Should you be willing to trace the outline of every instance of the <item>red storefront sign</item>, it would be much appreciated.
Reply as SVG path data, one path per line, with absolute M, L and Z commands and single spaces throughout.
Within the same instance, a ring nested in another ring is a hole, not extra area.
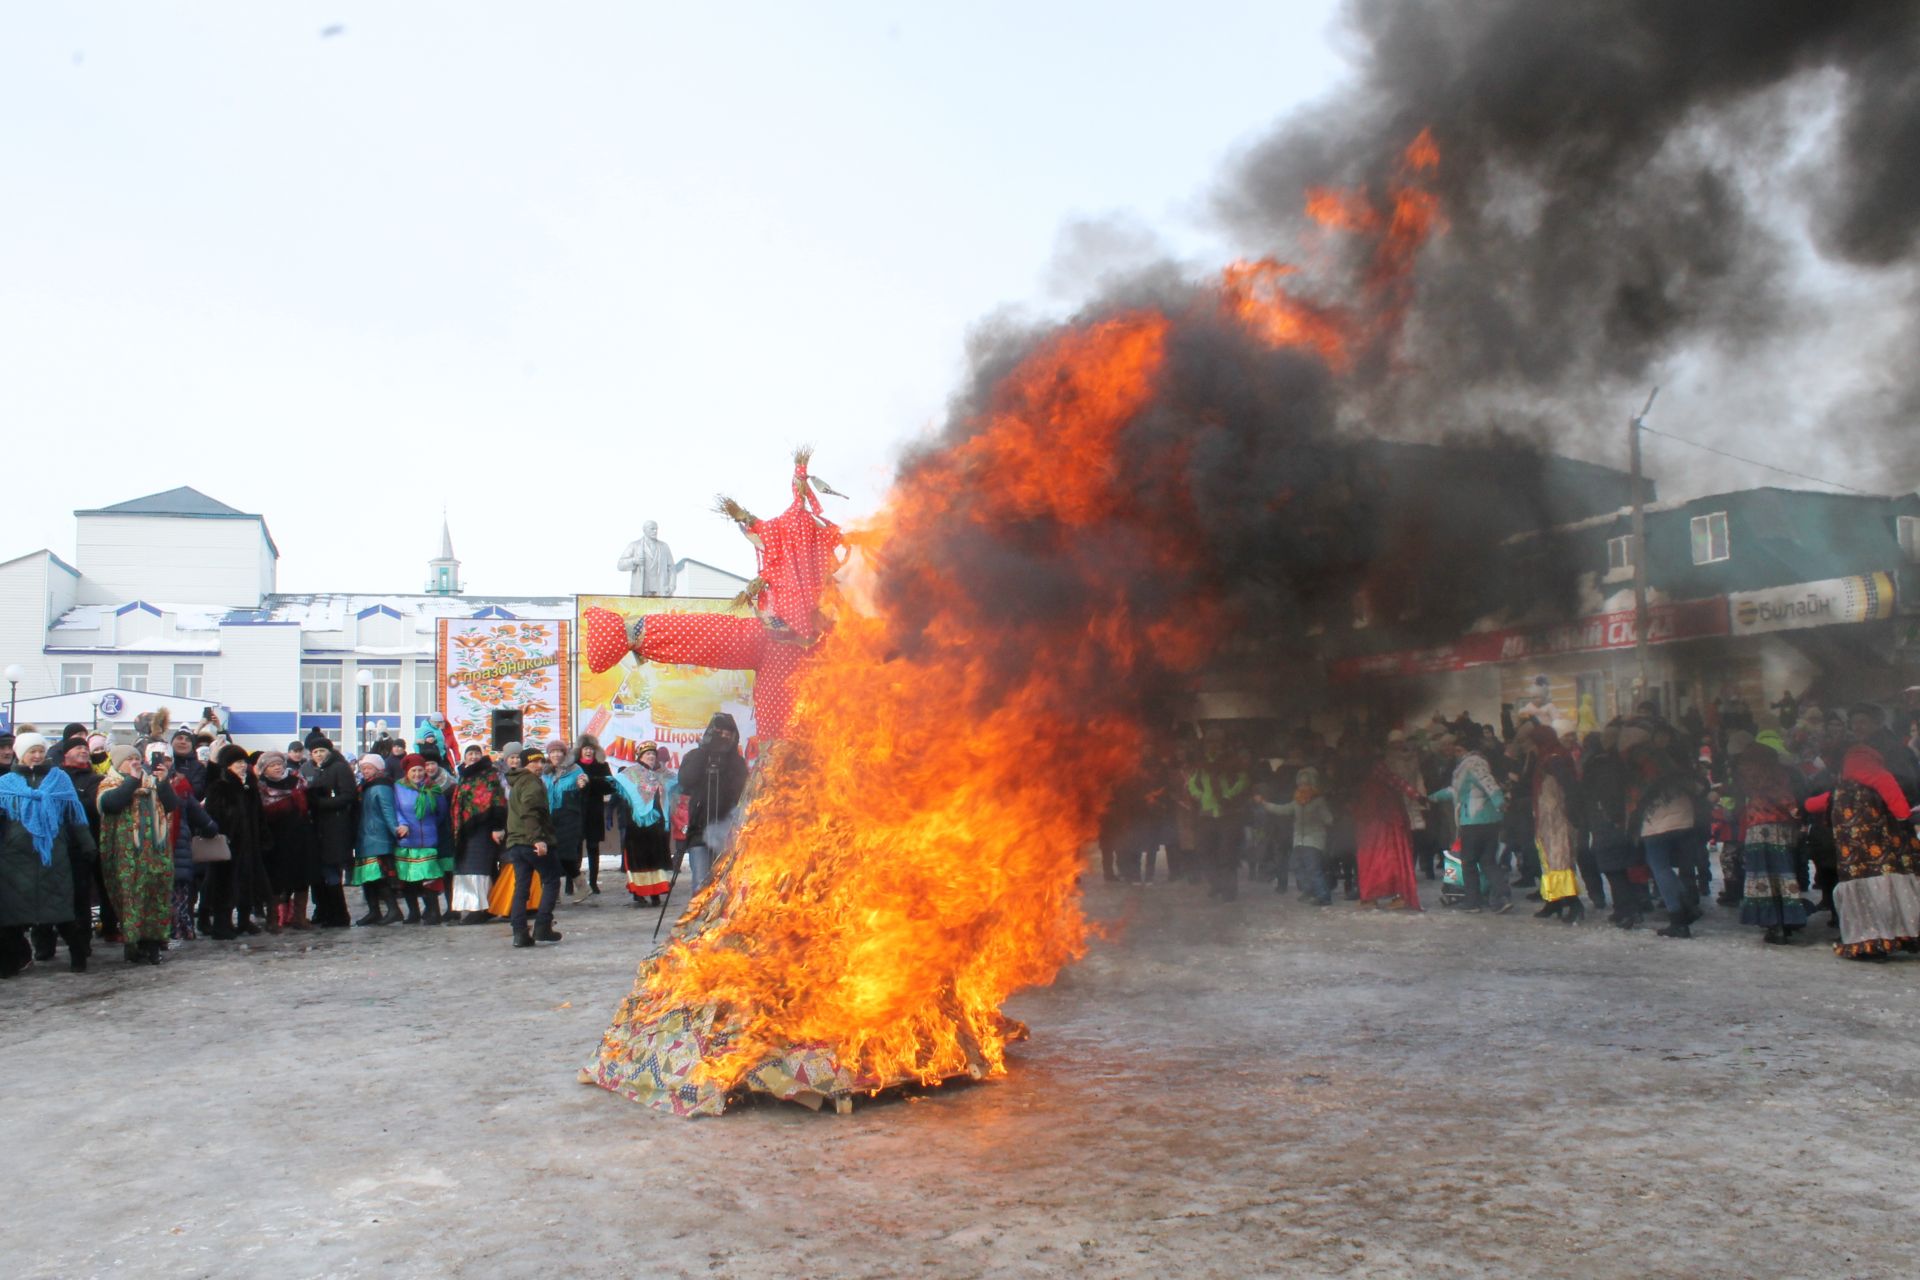
M 1582 618 L 1574 622 L 1542 628 L 1519 628 L 1472 634 L 1446 646 L 1343 658 L 1328 663 L 1329 678 L 1335 683 L 1352 683 L 1367 679 L 1443 673 L 1477 666 L 1571 653 L 1596 652 L 1630 648 L 1636 644 L 1635 611 L 1625 610 Z M 1650 606 L 1648 644 L 1656 644 L 1730 635 L 1728 606 L 1725 596 Z

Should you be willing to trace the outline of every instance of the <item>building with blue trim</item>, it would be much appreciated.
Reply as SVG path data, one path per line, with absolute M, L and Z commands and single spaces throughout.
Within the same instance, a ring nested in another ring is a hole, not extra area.
M 464 594 L 448 528 L 428 566 L 426 590 L 418 594 L 278 593 L 278 553 L 264 516 L 240 511 L 186 486 L 107 507 L 76 511 L 76 554 L 72 564 L 44 548 L 0 563 L 0 665 L 20 666 L 18 719 L 42 727 L 76 721 L 130 727 L 135 716 L 166 706 L 174 723 L 195 724 L 205 706 L 223 707 L 234 739 L 249 747 L 276 748 L 316 727 L 351 750 L 361 729 L 358 676 L 368 672 L 365 731 L 410 728 L 436 707 L 438 680 L 434 648 L 440 618 L 573 619 L 574 596 L 481 597 Z M 697 595 L 732 595 L 746 586 L 747 578 L 687 562 Z

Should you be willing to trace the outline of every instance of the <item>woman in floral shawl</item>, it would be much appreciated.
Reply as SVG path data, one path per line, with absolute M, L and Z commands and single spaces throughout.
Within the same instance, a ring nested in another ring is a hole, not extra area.
M 1833 893 L 1843 939 L 1834 950 L 1845 959 L 1884 960 L 1895 950 L 1920 951 L 1920 846 L 1910 825 L 1911 807 L 1879 751 L 1865 744 L 1856 744 L 1845 751 L 1840 778 L 1832 792 L 1814 797 L 1806 804 L 1810 814 L 1831 811 L 1839 858 L 1839 881 Z
M 488 906 L 506 823 L 506 793 L 493 764 L 478 744 L 468 746 L 450 801 L 454 862 L 449 924 L 481 924 L 491 919 Z
M 670 846 L 668 824 L 676 782 L 674 773 L 660 768 L 656 744 L 647 741 L 639 746 L 639 763 L 611 777 L 615 800 L 625 809 L 627 819 L 623 836 L 623 859 L 632 906 L 657 906 L 670 889 Z
M 101 817 L 101 870 L 119 919 L 124 943 L 126 962 L 159 965 L 173 927 L 172 896 L 174 877 L 171 816 L 177 801 L 171 786 L 159 786 L 142 766 L 135 748 L 122 744 L 108 751 L 110 770 L 96 799 Z

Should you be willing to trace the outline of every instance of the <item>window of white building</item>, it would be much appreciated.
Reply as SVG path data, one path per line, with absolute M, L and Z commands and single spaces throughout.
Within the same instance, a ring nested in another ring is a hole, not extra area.
M 414 701 L 416 718 L 424 718 L 437 709 L 438 698 L 437 669 L 432 663 L 415 663 L 415 686 Z
M 300 709 L 303 714 L 339 714 L 342 710 L 343 676 L 341 667 L 336 664 L 303 664 L 301 668 L 301 698 Z
M 123 689 L 144 691 L 149 688 L 150 665 L 144 662 L 136 663 L 123 662 L 118 664 L 116 686 Z
M 1609 573 L 1619 573 L 1631 570 L 1634 564 L 1632 535 L 1609 538 L 1607 544 Z
M 62 663 L 60 667 L 61 693 L 66 694 L 89 692 L 92 688 L 93 674 L 92 663 Z
M 204 696 L 204 663 L 175 663 L 173 667 L 173 696 L 197 698 Z
M 370 672 L 373 679 L 367 689 L 366 714 L 396 716 L 400 714 L 400 667 L 392 666 L 361 668 Z
M 1693 563 L 1699 565 L 1724 561 L 1730 558 L 1730 551 L 1727 518 L 1725 511 L 1694 517 L 1690 521 Z

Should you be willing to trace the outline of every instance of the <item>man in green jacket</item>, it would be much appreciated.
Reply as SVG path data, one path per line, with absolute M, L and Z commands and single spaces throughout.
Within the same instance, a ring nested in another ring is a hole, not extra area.
M 535 747 L 522 750 L 516 769 L 511 761 L 508 783 L 505 861 L 514 868 L 515 880 L 510 901 L 510 920 L 515 948 L 531 948 L 537 941 L 560 942 L 562 935 L 552 928 L 552 915 L 560 880 L 553 825 L 544 778 L 547 757 Z M 531 935 L 526 924 L 530 877 L 536 872 L 541 880 L 541 894 Z

